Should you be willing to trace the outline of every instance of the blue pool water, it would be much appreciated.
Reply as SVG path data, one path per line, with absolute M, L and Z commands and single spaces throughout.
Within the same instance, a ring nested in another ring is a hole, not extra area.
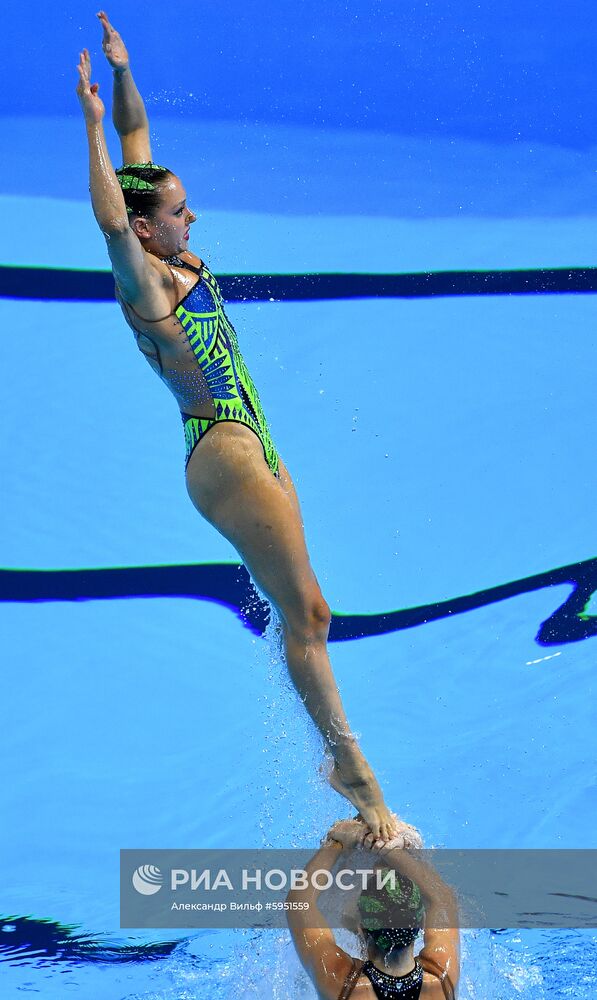
M 595 819 L 594 732 L 594 560 L 596 297 L 550 293 L 241 302 L 228 307 L 279 447 L 299 490 L 313 565 L 337 620 L 360 613 L 376 623 L 365 637 L 330 644 L 331 658 L 349 716 L 390 803 L 435 846 L 466 848 L 593 848 Z M 193 12 L 184 37 L 173 24 L 172 46 L 212 33 L 200 84 L 170 84 L 176 65 L 140 63 L 139 81 L 150 99 L 155 155 L 180 173 L 199 215 L 193 248 L 217 274 L 319 275 L 572 269 L 597 267 L 594 147 L 570 95 L 594 74 L 573 16 L 563 39 L 554 10 L 525 5 L 490 16 L 458 3 L 440 14 L 413 8 L 408 24 L 384 6 L 330 6 L 311 33 L 257 4 L 251 18 L 232 3 L 200 24 Z M 73 600 L 16 600 L 14 576 L 3 576 L 0 609 L 3 661 L 0 725 L 3 767 L 0 837 L 0 966 L 3 997 L 186 1000 L 209 997 L 306 998 L 314 996 L 283 931 L 127 931 L 119 928 L 118 851 L 126 847 L 310 847 L 346 806 L 319 778 L 320 749 L 270 640 L 254 634 L 225 602 L 159 594 Z M 184 491 L 182 434 L 175 406 L 141 361 L 114 302 L 41 299 L 31 270 L 31 297 L 6 294 L 2 299 L 2 569 L 50 571 L 57 587 L 67 570 L 238 563 L 235 550 L 196 515 Z M 30 44 L 50 82 L 39 100 L 2 90 L 4 172 L 0 184 L 0 264 L 32 268 L 105 270 L 105 250 L 87 202 L 84 131 L 71 95 L 76 51 L 97 37 L 75 9 L 55 47 L 47 52 L 32 3 Z M 465 930 L 461 997 L 505 1000 L 595 997 L 595 930 Z M 135 32 L 132 4 L 109 11 L 124 33 Z M 538 87 L 553 62 L 560 68 L 561 89 Z M 153 13 L 141 29 L 155 46 L 163 25 Z M 356 92 L 370 58 L 378 44 L 377 74 Z M 236 73 L 256 72 L 238 107 Z M 381 614 L 421 608 L 423 612 L 380 623 Z M 411 117 L 395 99 L 401 85 L 410 96 Z M 441 72 L 459 59 L 446 94 Z M 95 53 L 105 98 L 110 83 Z M 575 588 L 583 580 L 585 597 L 574 606 Z M 510 68 L 491 75 L 491 59 Z

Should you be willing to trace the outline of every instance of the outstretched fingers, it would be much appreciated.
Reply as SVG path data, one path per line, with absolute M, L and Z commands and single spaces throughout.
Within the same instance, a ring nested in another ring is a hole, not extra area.
M 104 29 L 104 37 L 112 30 L 110 22 L 108 16 L 106 12 L 101 10 L 96 14 L 101 23 Z
M 88 50 L 84 49 L 80 53 L 77 68 L 79 79 L 76 90 L 79 99 L 87 122 L 96 124 L 102 121 L 104 113 L 104 106 L 98 94 L 99 88 L 99 83 L 91 83 L 91 63 Z
M 110 43 L 111 36 L 116 33 L 115 32 L 110 23 L 107 15 L 105 11 L 100 11 L 96 14 L 99 19 L 103 29 L 102 45 L 105 46 Z
M 111 24 L 105 11 L 98 11 L 97 16 L 103 28 L 102 47 L 104 53 L 110 64 L 114 69 L 121 70 L 128 66 L 129 59 L 127 50 L 120 35 Z
M 79 76 L 79 81 L 77 87 L 77 91 L 80 97 L 87 90 L 89 89 L 89 75 L 86 69 L 83 55 L 81 52 L 77 69 Z
M 80 82 L 82 85 L 85 92 L 89 90 L 92 94 L 96 94 L 99 88 L 99 84 L 91 84 L 91 63 L 88 50 L 84 49 L 80 54 L 80 59 L 77 68 L 80 78 Z
M 91 70 L 91 63 L 89 53 L 87 49 L 84 49 L 80 54 L 79 63 L 77 68 L 82 78 L 88 83 L 90 82 Z

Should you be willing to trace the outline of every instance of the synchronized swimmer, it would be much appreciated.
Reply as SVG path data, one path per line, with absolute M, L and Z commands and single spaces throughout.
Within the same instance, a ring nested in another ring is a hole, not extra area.
M 148 121 L 144 104 L 132 77 L 126 47 L 104 12 L 99 12 L 105 56 L 113 70 L 113 122 L 121 142 L 123 167 L 115 171 L 108 153 L 103 126 L 105 110 L 97 83 L 91 83 L 91 61 L 86 48 L 79 56 L 77 93 L 84 113 L 89 150 L 91 200 L 96 220 L 106 240 L 120 306 L 148 363 L 173 393 L 181 412 L 186 446 L 186 484 L 191 500 L 200 514 L 232 543 L 259 589 L 265 594 L 280 616 L 286 663 L 291 678 L 332 759 L 329 779 L 333 788 L 353 804 L 374 838 L 389 843 L 396 833 L 397 822 L 384 801 L 382 792 L 348 724 L 329 660 L 327 646 L 331 614 L 309 561 L 298 498 L 291 478 L 271 438 L 259 396 L 240 351 L 235 330 L 226 315 L 218 284 L 207 265 L 189 250 L 190 228 L 196 220 L 181 180 L 168 169 L 152 162 Z
M 409 824 L 397 822 L 397 837 L 390 843 L 375 842 L 365 825 L 358 819 L 337 822 L 328 832 L 321 846 L 305 867 L 306 874 L 331 872 L 340 864 L 343 870 L 361 871 L 366 860 L 371 874 L 353 912 L 344 914 L 344 926 L 359 937 L 365 960 L 352 957 L 338 944 L 318 905 L 319 883 L 310 878 L 305 888 L 292 890 L 288 896 L 287 920 L 299 959 L 310 977 L 320 1000 L 454 1000 L 460 973 L 460 950 L 456 897 L 434 869 L 408 849 L 423 847 L 419 832 Z M 415 955 L 415 944 L 422 930 L 424 947 Z M 374 852 L 373 869 L 370 858 L 362 858 L 362 850 Z M 381 885 L 374 873 L 382 872 Z M 351 860 L 357 850 L 358 865 Z
M 104 53 L 114 72 L 113 122 L 121 141 L 123 167 L 113 170 L 103 130 L 104 106 L 92 81 L 89 51 L 80 53 L 78 93 L 85 119 L 89 148 L 91 201 L 97 222 L 106 239 L 116 285 L 116 296 L 141 352 L 173 394 L 181 412 L 186 446 L 186 485 L 197 511 L 233 544 L 259 589 L 266 595 L 280 616 L 285 655 L 290 676 L 332 759 L 330 783 L 357 808 L 357 819 L 335 824 L 306 870 L 332 870 L 345 852 L 366 849 L 377 852 L 377 866 L 394 873 L 398 880 L 391 892 L 368 886 L 361 893 L 351 927 L 360 937 L 367 959 L 354 959 L 339 946 L 317 907 L 318 889 L 312 886 L 289 893 L 288 922 L 297 953 L 321 1000 L 391 1000 L 453 1000 L 459 975 L 459 944 L 453 895 L 436 874 L 407 850 L 422 845 L 419 833 L 388 810 L 377 782 L 347 722 L 326 649 L 331 615 L 309 561 L 298 498 L 292 481 L 272 439 L 258 393 L 240 351 L 236 331 L 227 317 L 217 281 L 206 264 L 189 250 L 190 228 L 196 220 L 180 179 L 168 169 L 152 162 L 147 115 L 131 74 L 127 49 L 104 12 L 100 12 Z M 414 943 L 424 927 L 424 945 L 415 958 Z

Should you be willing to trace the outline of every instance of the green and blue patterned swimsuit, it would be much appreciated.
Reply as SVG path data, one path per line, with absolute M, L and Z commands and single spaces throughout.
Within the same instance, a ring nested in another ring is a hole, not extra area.
M 197 273 L 198 280 L 180 302 L 172 315 L 178 320 L 166 342 L 159 343 L 156 334 L 139 330 L 130 317 L 129 310 L 145 325 L 149 322 L 143 319 L 118 295 L 126 317 L 134 332 L 139 347 L 155 370 L 177 398 L 182 415 L 186 447 L 186 465 L 200 440 L 217 423 L 225 421 L 239 422 L 250 428 L 261 441 L 266 462 L 274 475 L 278 475 L 279 456 L 271 437 L 258 393 L 239 348 L 236 332 L 224 310 L 221 293 L 216 279 L 203 264 L 199 267 L 171 256 L 165 263 Z M 211 417 L 194 416 L 186 410 L 203 409 L 211 405 Z M 159 323 L 163 324 L 170 317 L 164 317 Z

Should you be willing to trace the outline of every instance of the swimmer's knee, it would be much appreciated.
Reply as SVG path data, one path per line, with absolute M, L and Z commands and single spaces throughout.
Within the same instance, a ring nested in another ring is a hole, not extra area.
M 320 593 L 315 599 L 311 601 L 308 608 L 310 617 L 310 621 L 315 631 L 324 632 L 326 637 L 330 627 L 331 619 L 331 609 Z
M 331 609 L 319 591 L 308 592 L 295 606 L 281 613 L 283 630 L 291 634 L 294 638 L 298 638 L 306 642 L 326 640 L 331 622 Z

